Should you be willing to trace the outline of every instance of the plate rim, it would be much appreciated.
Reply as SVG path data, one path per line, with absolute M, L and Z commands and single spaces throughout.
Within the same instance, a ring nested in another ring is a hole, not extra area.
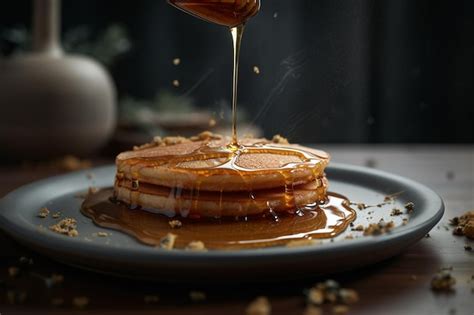
M 381 178 L 407 186 L 421 194 L 428 204 L 424 206 L 430 209 L 436 209 L 426 219 L 416 224 L 404 226 L 382 235 L 351 239 L 350 242 L 340 241 L 292 248 L 279 246 L 266 248 L 237 250 L 213 250 L 202 252 L 196 252 L 180 250 L 158 250 L 152 247 L 145 245 L 138 247 L 117 248 L 109 245 L 104 252 L 104 244 L 89 242 L 77 252 L 71 251 L 70 242 L 79 242 L 83 241 L 54 233 L 41 233 L 42 237 L 35 238 L 31 237 L 33 231 L 19 223 L 12 220 L 8 212 L 15 211 L 9 204 L 14 203 L 16 199 L 33 189 L 56 182 L 81 177 L 85 180 L 88 173 L 112 172 L 116 166 L 112 164 L 50 177 L 33 182 L 15 189 L 3 197 L 0 201 L 0 229 L 9 236 L 34 250 L 38 248 L 60 252 L 68 251 L 68 255 L 85 256 L 92 256 L 99 261 L 108 261 L 112 260 L 129 263 L 138 260 L 143 263 L 156 261 L 160 262 L 189 259 L 196 263 L 207 262 L 212 258 L 216 263 L 233 262 L 237 259 L 246 259 L 255 258 L 268 260 L 290 256 L 303 256 L 308 254 L 334 252 L 343 252 L 348 249 L 356 250 L 393 241 L 403 235 L 407 235 L 423 229 L 430 230 L 440 221 L 444 213 L 444 203 L 441 197 L 429 187 L 411 179 L 381 170 L 348 164 L 332 163 L 327 168 L 328 173 L 349 172 Z M 46 198 L 47 201 L 62 195 Z M 45 247 L 44 242 L 50 245 Z M 133 260 L 128 256 L 134 256 Z

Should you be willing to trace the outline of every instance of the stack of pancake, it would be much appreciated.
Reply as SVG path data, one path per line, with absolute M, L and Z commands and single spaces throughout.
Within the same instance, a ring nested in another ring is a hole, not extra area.
M 324 170 L 329 162 L 329 155 L 321 151 L 288 143 L 284 138 L 276 136 L 271 140 L 264 139 L 246 138 L 240 140 L 240 148 L 236 151 L 226 148 L 230 140 L 206 131 L 197 136 L 189 138 L 175 137 L 155 138 L 153 142 L 119 154 L 116 159 L 117 173 L 114 189 L 116 199 L 133 207 L 139 207 L 145 210 L 172 216 L 177 215 L 185 217 L 236 217 L 261 214 L 287 212 L 293 213 L 309 204 L 320 202 L 326 199 L 327 183 Z

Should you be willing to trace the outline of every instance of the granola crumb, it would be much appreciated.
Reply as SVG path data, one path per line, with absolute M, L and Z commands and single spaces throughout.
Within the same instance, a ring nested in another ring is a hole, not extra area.
M 107 232 L 99 231 L 101 232 L 97 232 L 97 236 L 102 237 L 107 237 L 109 234 Z
M 431 289 L 435 291 L 441 291 L 448 292 L 453 290 L 456 283 L 456 279 L 451 275 L 450 270 L 451 269 L 443 269 L 434 276 L 431 281 Z
M 79 297 L 74 297 L 72 301 L 73 306 L 80 309 L 83 309 L 87 307 L 89 303 L 89 298 L 84 296 L 77 296 Z
M 206 300 L 207 297 L 205 293 L 201 291 L 190 291 L 189 294 L 189 298 L 194 302 L 200 302 Z
M 281 136 L 282 135 L 276 134 L 278 135 L 274 135 L 271 141 L 274 143 L 279 144 L 289 144 L 289 143 L 288 139 Z
M 56 212 L 52 214 L 52 218 L 56 219 L 61 217 L 62 213 L 59 211 Z
M 322 305 L 324 302 L 324 291 L 317 287 L 314 287 L 310 289 L 307 294 L 307 299 L 308 303 L 315 305 Z
M 246 309 L 246 315 L 270 315 L 271 313 L 271 306 L 269 301 L 267 297 L 261 296 L 259 297 L 258 297 L 249 304 Z
M 408 213 L 410 213 L 414 211 L 415 206 L 413 202 L 407 202 L 404 206 Z
M 408 224 L 409 220 L 408 218 L 403 218 L 402 221 L 402 225 L 404 225 Z
M 171 250 L 174 248 L 175 241 L 177 237 L 177 235 L 170 233 L 169 233 L 160 239 L 160 243 L 159 247 L 164 249 Z
M 314 241 L 310 238 L 304 238 L 306 239 L 297 240 L 293 240 L 288 242 L 285 246 L 289 248 L 301 247 L 305 246 L 309 246 L 314 244 Z
M 46 207 L 42 207 L 39 211 L 37 215 L 37 216 L 41 218 L 45 218 L 49 216 L 50 210 Z
M 20 269 L 18 267 L 12 266 L 8 268 L 8 275 L 11 277 L 17 277 L 19 275 L 20 271 Z
M 50 302 L 51 305 L 57 307 L 62 306 L 64 303 L 64 299 L 60 297 L 54 297 L 56 298 L 52 298 Z
M 174 229 L 177 228 L 181 228 L 182 226 L 182 222 L 178 220 L 173 220 L 169 221 L 169 223 L 170 227 Z
M 379 235 L 390 232 L 394 227 L 394 221 L 386 222 L 383 220 L 381 220 L 377 223 L 373 223 L 364 229 L 364 235 Z
M 344 304 L 346 305 L 353 304 L 359 301 L 359 297 L 357 292 L 353 289 L 341 288 L 339 284 L 333 280 L 327 280 L 327 281 L 318 283 L 309 290 L 307 294 L 307 300 L 308 304 L 317 306 L 325 304 Z
M 258 75 L 259 73 L 260 75 L 260 70 L 258 66 L 253 66 L 253 72 Z
M 364 229 L 363 225 L 360 224 L 356 226 L 351 230 L 356 231 L 363 231 Z
M 144 298 L 144 302 L 147 304 L 153 304 L 158 303 L 160 299 L 158 295 L 145 295 Z
M 393 216 L 398 216 L 403 214 L 403 213 L 400 209 L 396 208 L 393 208 L 390 215 Z
M 185 250 L 192 251 L 207 251 L 207 250 L 204 243 L 201 241 L 191 241 L 185 248 Z
M 62 220 L 55 224 L 50 226 L 49 229 L 54 232 L 72 237 L 77 237 L 79 234 L 76 228 L 77 228 L 77 223 L 76 219 L 72 218 L 66 218 Z

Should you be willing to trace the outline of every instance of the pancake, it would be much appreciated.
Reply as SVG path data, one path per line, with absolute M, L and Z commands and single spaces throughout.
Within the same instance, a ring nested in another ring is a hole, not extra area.
M 198 186 L 201 191 L 243 191 L 281 187 L 286 185 L 290 180 L 293 185 L 304 184 L 322 176 L 330 158 L 327 153 L 314 149 L 286 143 L 275 143 L 269 140 L 249 138 L 241 140 L 241 145 L 247 147 L 236 155 L 228 150 L 221 149 L 229 143 L 228 139 L 209 133 L 203 133 L 198 136 L 190 138 L 172 137 L 167 141 L 160 138 L 154 144 L 148 144 L 130 151 L 119 154 L 116 159 L 117 173 L 119 177 L 132 180 L 140 178 L 140 182 L 149 183 L 170 188 L 177 187 L 192 190 Z
M 226 217 L 230 216 L 241 217 L 267 213 L 271 210 L 275 213 L 288 212 L 293 213 L 309 204 L 313 204 L 325 200 L 327 191 L 327 181 L 325 177 L 315 181 L 294 187 L 290 193 L 284 187 L 248 192 L 214 192 L 202 191 L 198 192 L 148 184 L 141 184 L 138 190 L 133 190 L 131 181 L 124 182 L 121 186 L 115 188 L 116 198 L 128 204 L 138 205 L 145 210 L 166 215 L 171 217 L 176 215 L 193 218 L 206 217 Z
M 288 143 L 284 138 L 276 136 L 271 140 L 266 139 L 245 138 L 240 140 L 238 148 L 228 148 L 229 139 L 205 131 L 197 136 L 189 138 L 175 137 L 155 138 L 153 142 L 119 154 L 116 159 L 117 173 L 114 190 L 117 199 L 130 205 L 165 214 L 198 217 L 242 216 L 285 211 L 294 212 L 300 207 L 325 200 L 326 196 L 327 182 L 324 172 L 330 158 L 326 152 Z

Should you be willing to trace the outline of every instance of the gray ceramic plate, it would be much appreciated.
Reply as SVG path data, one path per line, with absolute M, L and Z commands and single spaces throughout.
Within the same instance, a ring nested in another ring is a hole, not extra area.
M 377 170 L 333 163 L 327 170 L 331 190 L 345 195 L 355 202 L 377 204 L 383 201 L 385 195 L 402 192 L 393 204 L 360 211 L 355 224 L 367 225 L 369 216 L 372 223 L 383 217 L 386 221 L 393 220 L 397 226 L 389 233 L 377 236 L 362 236 L 361 232 L 348 230 L 333 240 L 328 240 L 320 244 L 297 248 L 277 247 L 253 250 L 231 251 L 188 252 L 180 250 L 164 251 L 149 247 L 118 231 L 112 231 L 109 237 L 96 237 L 96 233 L 106 229 L 96 226 L 79 212 L 81 201 L 77 194 L 86 191 L 90 186 L 107 187 L 113 183 L 115 168 L 110 166 L 72 173 L 39 181 L 15 190 L 0 201 L 0 228 L 24 245 L 64 263 L 96 271 L 128 277 L 167 281 L 210 281 L 222 279 L 229 281 L 261 280 L 289 278 L 330 273 L 352 269 L 377 262 L 400 253 L 428 233 L 442 217 L 444 210 L 443 202 L 437 194 L 428 188 L 411 180 Z M 44 205 L 53 211 L 60 209 L 64 216 L 77 218 L 80 236 L 75 239 L 51 232 L 46 228 L 57 220 L 50 217 L 43 219 L 37 217 L 38 209 Z M 402 224 L 403 216 L 391 217 L 390 212 L 395 207 L 402 208 L 407 201 L 415 202 L 416 207 L 407 224 Z M 90 172 L 94 175 L 91 180 L 88 176 Z

